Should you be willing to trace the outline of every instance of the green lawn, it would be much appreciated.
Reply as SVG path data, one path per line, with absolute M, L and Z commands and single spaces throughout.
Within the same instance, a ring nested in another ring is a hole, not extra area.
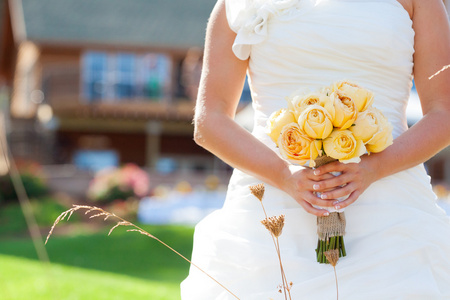
M 108 237 L 109 226 L 97 233 L 82 233 L 65 236 L 52 236 L 46 246 L 51 262 L 48 266 L 38 261 L 31 240 L 23 235 L 0 235 L 0 299 L 46 299 L 148 299 L 152 300 L 179 299 L 179 284 L 187 275 L 189 264 L 168 249 L 151 239 L 136 232 L 126 232 L 125 227 L 119 227 Z M 143 229 L 156 236 L 189 258 L 192 248 L 193 228 L 178 226 L 143 226 Z M 65 221 L 57 226 L 64 226 Z
M 0 255 L 0 299 L 7 300 L 48 300 L 103 299 L 107 300 L 120 299 L 179 299 L 178 283 L 164 282 L 154 280 L 147 280 L 125 275 L 57 264 L 45 265 L 35 260 L 5 255 Z

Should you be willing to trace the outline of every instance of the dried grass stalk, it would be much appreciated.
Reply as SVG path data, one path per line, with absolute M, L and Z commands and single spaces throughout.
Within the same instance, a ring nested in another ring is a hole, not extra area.
M 260 201 L 265 217 L 261 222 L 266 228 L 270 233 L 277 253 L 280 266 L 281 275 L 282 279 L 282 287 L 284 291 L 285 300 L 289 295 L 289 299 L 292 299 L 290 292 L 292 285 L 292 281 L 288 284 L 284 270 L 281 258 L 281 254 L 278 237 L 282 234 L 282 230 L 284 226 L 285 215 L 271 217 L 269 218 L 264 207 L 263 200 L 264 195 L 265 191 L 265 187 L 263 183 L 261 183 L 249 187 L 252 194 Z M 278 292 L 282 293 L 282 289 L 280 287 Z
M 260 201 L 262 202 L 264 195 L 265 191 L 265 187 L 263 183 L 258 184 L 253 186 L 250 186 L 250 190 L 253 195 Z
M 93 212 L 97 212 L 89 218 L 104 217 L 105 222 L 109 218 L 114 218 L 119 221 L 110 229 L 108 235 L 110 235 L 113 230 L 120 226 L 130 226 L 135 228 L 126 231 L 134 231 L 138 232 L 143 235 L 147 236 L 157 241 L 166 247 L 189 263 L 210 278 L 214 281 L 234 297 L 237 299 L 241 299 L 238 297 L 222 284 L 214 278 L 177 251 L 153 235 L 134 224 L 114 214 L 104 210 L 101 208 L 93 206 L 73 205 L 72 208 L 60 214 L 57 218 L 52 226 L 46 239 L 45 243 L 46 245 L 54 230 L 55 226 L 62 221 L 68 216 L 67 220 L 69 220 L 73 213 L 81 209 L 86 209 L 85 215 Z
M 339 298 L 338 279 L 336 270 L 336 266 L 338 262 L 340 253 L 338 249 L 332 249 L 334 250 L 329 250 L 324 252 L 324 254 L 327 259 L 332 266 L 333 266 L 334 270 L 336 286 L 336 290 L 337 300 L 339 299 Z
M 266 227 L 267 231 L 268 230 L 277 238 L 281 235 L 284 224 L 285 216 L 283 215 L 279 215 L 281 216 L 273 216 L 265 219 L 260 222 Z
M 339 250 L 337 249 L 332 249 L 334 250 L 329 250 L 324 252 L 324 254 L 331 265 L 334 267 L 336 266 L 339 259 Z
M 427 80 L 430 80 L 434 78 L 434 77 L 438 75 L 442 72 L 449 68 L 450 68 L 450 65 L 446 65 L 443 67 L 438 71 L 431 76 L 427 78 L 429 79 Z

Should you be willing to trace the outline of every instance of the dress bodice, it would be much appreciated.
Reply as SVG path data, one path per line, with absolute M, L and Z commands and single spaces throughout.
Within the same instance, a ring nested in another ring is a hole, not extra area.
M 312 91 L 340 80 L 349 80 L 375 92 L 374 106 L 382 110 L 394 127 L 393 134 L 397 138 L 407 127 L 405 113 L 411 87 L 414 49 L 414 32 L 409 14 L 397 0 L 252 0 L 227 0 L 227 15 L 230 26 L 237 34 L 233 47 L 234 52 L 239 59 L 249 59 L 249 80 L 255 112 L 254 134 L 265 140 L 263 129 L 270 114 L 274 111 L 287 106 L 285 98 L 298 89 L 308 89 Z

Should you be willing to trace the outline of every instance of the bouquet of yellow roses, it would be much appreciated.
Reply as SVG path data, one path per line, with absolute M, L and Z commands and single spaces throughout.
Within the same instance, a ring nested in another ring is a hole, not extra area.
M 297 93 L 288 98 L 288 108 L 284 108 L 272 113 L 267 124 L 267 133 L 276 144 L 282 157 L 292 163 L 302 165 L 309 163 L 309 167 L 316 167 L 337 160 L 343 163 L 358 163 L 363 154 L 380 152 L 392 144 L 393 140 L 391 125 L 381 111 L 372 106 L 374 94 L 370 91 L 354 83 L 347 81 L 340 81 L 318 91 L 309 93 Z M 325 253 L 331 250 L 338 252 L 338 257 L 346 255 L 343 237 L 345 233 L 345 216 L 343 211 L 331 210 L 329 216 L 317 218 L 318 234 L 317 259 L 319 263 L 329 263 Z

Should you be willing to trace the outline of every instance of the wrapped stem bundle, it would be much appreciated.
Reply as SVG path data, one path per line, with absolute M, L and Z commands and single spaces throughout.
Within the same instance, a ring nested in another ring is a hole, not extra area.
M 317 261 L 320 263 L 330 263 L 324 252 L 333 250 L 337 250 L 340 258 L 346 256 L 344 240 L 346 221 L 344 212 L 332 212 L 327 216 L 321 216 L 317 217 L 317 226 L 318 242 L 316 251 L 317 257 Z M 336 161 L 334 158 L 326 156 L 320 156 L 315 161 L 315 167 L 319 167 L 328 163 Z
M 317 261 L 320 263 L 330 263 L 326 257 L 324 253 L 331 250 L 339 250 L 339 257 L 343 257 L 346 256 L 345 243 L 344 245 L 345 225 L 346 225 L 345 216 L 344 212 L 333 212 L 328 216 L 324 217 L 324 216 L 317 217 L 317 223 L 318 243 L 316 251 L 317 255 Z

